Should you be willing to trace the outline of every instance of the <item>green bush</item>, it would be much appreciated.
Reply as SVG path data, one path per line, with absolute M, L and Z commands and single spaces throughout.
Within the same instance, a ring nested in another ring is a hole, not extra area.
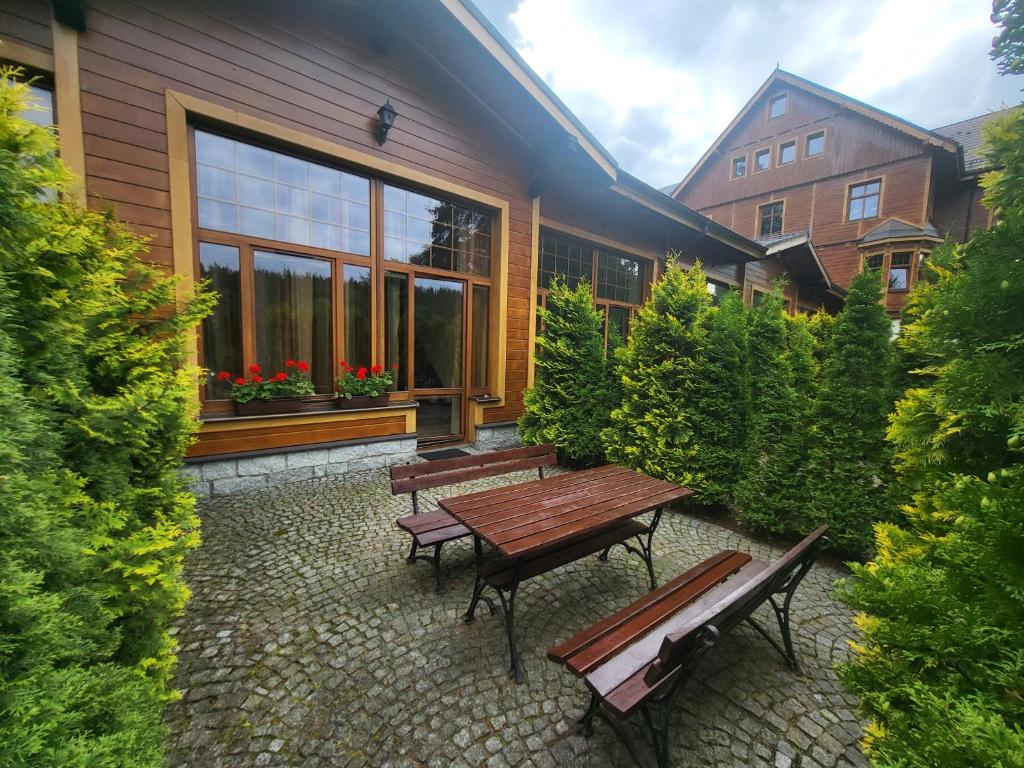
M 790 323 L 784 315 L 781 287 L 777 286 L 750 312 L 749 350 L 751 388 L 750 419 L 747 442 L 742 456 L 739 479 L 735 487 L 734 502 L 738 519 L 757 530 L 779 534 L 798 532 L 802 524 L 802 486 L 799 477 L 811 439 L 810 402 L 807 393 L 812 392 L 814 375 L 813 340 L 805 322 Z
M 854 579 L 841 594 L 858 611 L 863 638 L 853 661 L 841 669 L 842 684 L 858 696 L 872 721 L 866 740 L 869 756 L 878 766 L 1024 766 L 1024 310 L 1024 201 L 1019 180 L 1024 177 L 1024 114 L 1018 112 L 1002 120 L 990 133 L 995 164 L 1005 164 L 1006 171 L 987 177 L 986 204 L 999 204 L 999 218 L 991 231 L 975 233 L 966 245 L 946 244 L 934 252 L 929 267 L 932 277 L 915 289 L 911 298 L 912 323 L 905 325 L 899 342 L 918 365 L 919 384 L 905 392 L 888 429 L 897 472 L 911 499 L 899 524 L 881 523 L 875 529 L 877 554 L 873 562 L 854 568 Z
M 552 443 L 558 447 L 560 460 L 572 466 L 588 466 L 603 463 L 606 456 L 600 434 L 608 422 L 609 414 L 618 401 L 619 388 L 616 384 L 612 361 L 606 358 L 603 347 L 602 316 L 594 307 L 590 284 L 582 281 L 573 291 L 559 278 L 550 285 L 546 308 L 541 311 L 544 332 L 537 338 L 539 349 L 535 363 L 535 385 L 524 394 L 525 407 L 519 423 L 523 441 L 528 444 Z
M 728 291 L 718 307 L 713 307 L 706 317 L 707 331 L 702 342 L 698 375 L 694 384 L 692 419 L 697 437 L 697 449 L 693 460 L 696 474 L 704 478 L 695 498 L 705 504 L 729 504 L 739 472 L 740 458 L 744 451 L 749 414 L 750 382 L 748 370 L 748 331 L 747 310 L 738 291 Z
M 647 474 L 698 489 L 706 487 L 706 478 L 696 465 L 699 445 L 695 430 L 693 405 L 699 368 L 699 357 L 707 332 L 707 319 L 711 304 L 704 275 L 698 267 L 686 273 L 670 258 L 665 274 L 653 285 L 650 298 L 637 314 L 629 340 L 617 355 L 623 386 L 622 405 L 611 412 L 611 424 L 602 432 L 610 462 L 637 469 Z
M 843 551 L 855 555 L 865 555 L 871 548 L 873 522 L 892 518 L 889 503 L 889 454 L 885 440 L 888 415 L 892 409 L 893 398 L 890 383 L 892 352 L 890 321 L 881 303 L 881 273 L 864 271 L 853 279 L 844 308 L 836 319 L 827 340 L 814 411 L 815 434 L 804 476 L 810 527 L 829 523 L 831 542 Z
M 184 491 L 177 470 L 192 435 L 197 372 L 184 364 L 186 339 L 213 302 L 207 295 L 179 303 L 176 281 L 141 261 L 142 242 L 102 214 L 85 212 L 58 199 L 71 178 L 57 160 L 54 136 L 19 117 L 27 93 L 4 72 L 0 75 L 0 470 L 4 491 L 0 498 L 0 765 L 155 766 L 162 764 L 162 711 L 175 658 L 167 624 L 188 596 L 180 575 L 183 555 L 199 542 L 193 497 Z

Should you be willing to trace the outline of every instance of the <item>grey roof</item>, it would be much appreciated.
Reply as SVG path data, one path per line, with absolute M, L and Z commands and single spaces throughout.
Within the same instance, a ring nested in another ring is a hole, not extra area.
M 808 232 L 805 230 L 797 232 L 783 233 L 775 235 L 764 236 L 755 238 L 755 241 L 763 246 L 768 247 L 776 245 L 790 239 L 802 241 L 808 238 Z
M 678 184 L 674 184 L 662 187 L 658 190 L 667 195 L 671 196 L 677 185 Z
M 923 228 L 917 227 L 897 219 L 889 219 L 870 231 L 860 241 L 866 243 L 901 238 L 929 238 L 941 241 L 942 237 L 931 223 L 926 223 Z
M 937 133 L 953 140 L 962 146 L 964 159 L 964 169 L 966 173 L 974 173 L 988 169 L 992 166 L 984 153 L 983 140 L 983 126 L 991 119 L 1003 116 L 1018 108 L 1014 107 L 984 114 L 934 129 Z

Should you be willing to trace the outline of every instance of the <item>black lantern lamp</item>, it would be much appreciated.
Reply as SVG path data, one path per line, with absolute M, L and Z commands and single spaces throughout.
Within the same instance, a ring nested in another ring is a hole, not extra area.
M 379 108 L 377 112 L 378 124 L 375 133 L 376 138 L 379 145 L 383 145 L 387 139 L 388 133 L 394 124 L 395 120 L 397 116 L 397 112 L 388 100 L 384 105 Z

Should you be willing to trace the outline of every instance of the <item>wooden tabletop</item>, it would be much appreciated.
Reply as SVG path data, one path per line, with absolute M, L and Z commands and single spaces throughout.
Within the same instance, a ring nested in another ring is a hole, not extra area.
M 614 465 L 605 466 L 441 500 L 439 505 L 506 557 L 520 557 L 614 525 L 619 522 L 676 502 L 692 494 L 692 490 Z

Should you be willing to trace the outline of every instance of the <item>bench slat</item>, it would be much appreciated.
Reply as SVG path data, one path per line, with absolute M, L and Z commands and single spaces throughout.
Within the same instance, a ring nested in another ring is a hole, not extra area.
M 635 602 L 568 639 L 562 643 L 549 649 L 547 653 L 548 658 L 556 663 L 565 664 L 571 656 L 608 631 L 662 598 L 664 594 L 684 585 L 710 568 L 737 553 L 733 550 L 724 550 L 693 567 L 658 589 L 643 596 Z
M 557 461 L 556 455 L 552 453 L 544 455 L 497 462 L 479 462 L 475 465 L 436 473 L 424 474 L 409 478 L 392 480 L 392 494 L 398 494 L 433 488 L 520 471 L 555 465 Z
M 395 480 L 424 476 L 491 463 L 495 463 L 535 457 L 556 453 L 556 447 L 551 444 L 522 447 L 436 460 L 391 466 L 391 479 Z
M 666 635 L 696 629 L 708 622 L 695 623 L 694 618 L 709 615 L 713 616 L 716 608 L 728 603 L 737 590 L 758 577 L 768 566 L 762 562 L 753 559 L 728 580 L 712 588 L 696 601 L 665 621 L 656 631 L 650 632 L 622 650 L 618 655 L 586 675 L 587 685 L 604 697 L 635 673 L 649 667 L 657 657 L 662 643 Z M 572 661 L 568 665 L 572 670 Z
M 631 520 L 565 547 L 559 548 L 554 551 L 524 560 L 519 564 L 519 577 L 521 581 L 552 570 L 592 554 L 602 551 L 607 547 L 624 541 L 646 531 L 646 526 Z M 486 563 L 480 572 L 493 587 L 505 587 L 511 583 L 515 574 L 514 566 L 506 557 Z
M 425 547 L 441 542 L 448 542 L 471 534 L 470 529 L 460 523 L 454 522 L 453 524 L 446 527 L 429 530 L 414 535 L 418 545 Z
M 641 607 L 639 601 L 620 613 L 619 621 L 609 623 L 606 630 L 577 651 L 567 663 L 577 675 L 584 675 L 602 664 L 621 650 L 726 579 L 752 560 L 746 553 L 726 552 L 726 556 L 704 568 L 698 565 L 699 572 L 682 581 L 676 580 L 647 596 L 646 604 Z
M 451 525 L 457 521 L 448 513 L 438 509 L 411 515 L 405 516 L 396 520 L 396 524 L 405 531 L 414 534 L 434 527 Z

